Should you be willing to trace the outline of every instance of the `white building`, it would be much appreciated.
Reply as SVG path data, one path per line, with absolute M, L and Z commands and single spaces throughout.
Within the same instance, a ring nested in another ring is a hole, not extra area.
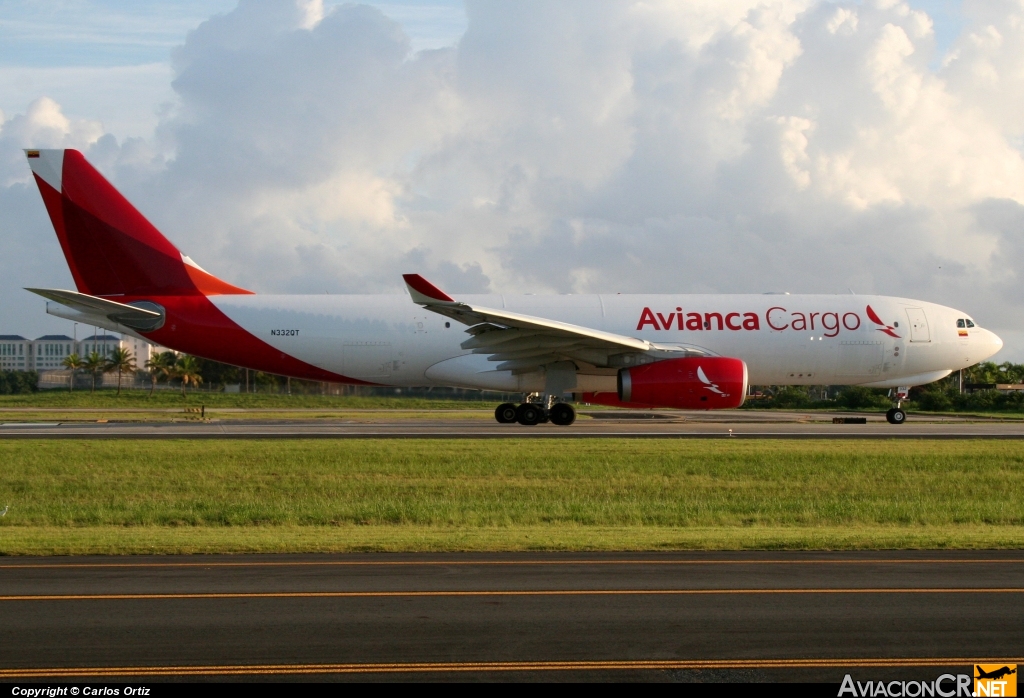
M 114 335 L 105 334 L 101 335 L 97 334 L 82 339 L 78 344 L 78 353 L 84 360 L 91 352 L 95 351 L 105 358 L 109 356 L 116 349 L 127 349 L 135 360 L 136 366 L 140 369 L 144 368 L 146 362 L 156 354 L 168 351 L 166 347 L 159 346 L 129 335 L 118 337 Z
M 62 369 L 62 363 L 65 358 L 75 352 L 74 339 L 65 335 L 47 335 L 32 341 L 32 360 L 29 368 L 23 370 L 34 370 L 38 371 Z
M 122 348 L 122 339 L 116 336 L 107 334 L 95 334 L 79 341 L 77 354 L 85 361 L 91 353 L 95 352 L 105 359 L 109 357 L 115 350 Z
M 0 335 L 0 370 L 26 371 L 31 369 L 31 353 L 32 341 L 18 335 Z
M 152 344 L 144 340 L 128 335 L 124 335 L 121 340 L 121 347 L 129 350 L 135 359 L 136 366 L 140 369 L 144 369 L 146 362 L 156 355 L 170 350 L 162 346 Z
M 74 352 L 84 361 L 94 351 L 106 360 L 116 348 L 127 349 L 135 360 L 136 367 L 144 369 L 146 362 L 156 354 L 168 351 L 166 347 L 158 346 L 131 336 L 120 337 L 110 334 L 95 334 L 78 341 L 65 335 L 47 335 L 31 340 L 19 335 L 0 335 L 0 370 L 29 371 L 54 371 L 63 369 L 63 361 Z

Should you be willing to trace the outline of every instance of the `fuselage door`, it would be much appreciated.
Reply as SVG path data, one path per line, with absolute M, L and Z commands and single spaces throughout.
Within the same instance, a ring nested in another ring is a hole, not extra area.
M 910 342 L 931 342 L 928 321 L 922 308 L 907 308 L 906 311 L 908 316 L 910 331 Z

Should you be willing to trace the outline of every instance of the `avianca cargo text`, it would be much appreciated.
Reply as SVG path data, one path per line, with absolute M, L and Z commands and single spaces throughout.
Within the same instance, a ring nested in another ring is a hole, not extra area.
M 762 326 L 760 316 L 755 312 L 684 312 L 682 307 L 676 307 L 675 311 L 667 313 L 656 312 L 644 306 L 636 330 L 641 331 L 649 326 L 655 330 L 702 331 L 722 330 L 739 331 L 759 331 Z M 821 331 L 825 337 L 836 337 L 843 331 L 854 332 L 862 327 L 862 318 L 857 312 L 825 311 L 812 312 L 788 311 L 786 307 L 772 306 L 764 312 L 764 327 L 776 331 Z M 886 325 L 868 304 L 865 309 L 865 318 L 876 326 L 876 330 L 896 339 L 902 338 L 895 331 L 899 321 L 893 326 Z M 963 337 L 969 336 L 966 329 L 961 329 L 957 335 Z
M 184 255 L 92 167 L 79 152 L 72 150 L 29 150 L 25 153 L 74 279 L 76 289 L 29 289 L 47 299 L 50 314 L 136 336 L 184 352 L 260 371 L 314 380 L 398 387 L 449 386 L 524 393 L 523 403 L 499 406 L 495 417 L 502 422 L 571 424 L 576 417 L 571 398 L 626 407 L 714 409 L 738 407 L 751 385 L 850 384 L 897 389 L 889 420 L 898 424 L 906 416 L 897 401 L 908 387 L 933 381 L 994 355 L 1003 342 L 963 311 L 922 301 L 874 295 L 450 295 L 417 274 L 405 274 L 406 293 L 387 295 L 261 295 L 221 280 Z

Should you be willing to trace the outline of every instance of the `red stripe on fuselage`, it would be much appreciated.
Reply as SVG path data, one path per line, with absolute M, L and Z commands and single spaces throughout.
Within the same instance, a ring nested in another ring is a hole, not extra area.
M 310 380 L 367 385 L 376 384 L 344 376 L 312 365 L 284 353 L 256 337 L 233 321 L 206 297 L 199 295 L 182 296 L 149 296 L 117 297 L 116 301 L 126 303 L 144 300 L 158 303 L 166 309 L 166 322 L 158 331 L 142 333 L 147 339 L 175 350 L 213 360 L 269 373 Z

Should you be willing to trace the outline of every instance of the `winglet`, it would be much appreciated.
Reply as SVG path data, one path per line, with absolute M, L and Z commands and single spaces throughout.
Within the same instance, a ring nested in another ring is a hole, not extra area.
M 445 303 L 453 303 L 456 301 L 418 274 L 404 274 L 403 278 L 407 285 L 411 297 L 413 301 L 420 304 Z

